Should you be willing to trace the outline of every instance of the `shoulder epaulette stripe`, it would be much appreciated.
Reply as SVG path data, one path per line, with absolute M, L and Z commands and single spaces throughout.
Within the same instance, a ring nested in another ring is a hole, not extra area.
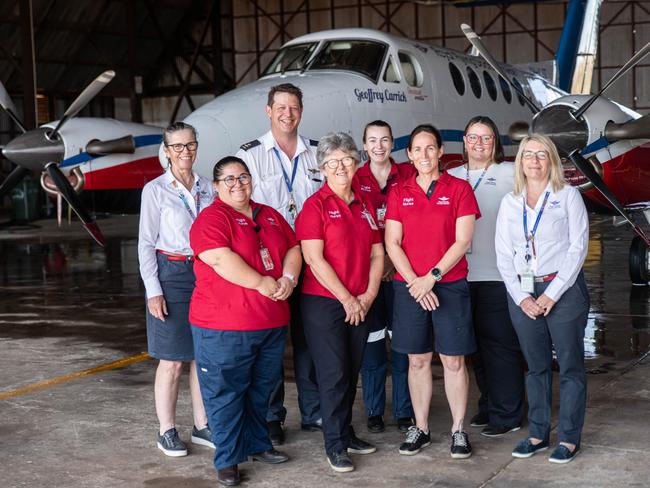
M 310 139 L 309 142 L 310 140 L 310 145 L 313 146 L 318 146 L 318 140 L 316 140 Z
M 251 141 L 241 145 L 240 148 L 245 151 L 249 151 L 248 150 L 261 144 L 261 143 L 262 142 L 257 139 Z

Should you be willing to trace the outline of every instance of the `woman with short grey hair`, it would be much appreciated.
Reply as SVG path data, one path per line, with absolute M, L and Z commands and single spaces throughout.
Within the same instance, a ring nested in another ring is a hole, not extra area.
M 383 269 L 384 252 L 378 227 L 370 211 L 373 207 L 362 195 L 353 190 L 352 184 L 359 160 L 358 150 L 351 137 L 345 133 L 333 133 L 321 138 L 317 150 L 317 159 L 326 182 L 321 189 L 306 200 L 296 222 L 296 232 L 307 266 L 302 289 L 301 310 L 307 344 L 314 359 L 320 395 L 323 432 L 328 463 L 337 472 L 349 472 L 355 468 L 347 453 L 368 454 L 377 450 L 374 446 L 356 437 L 351 422 L 357 383 L 368 332 L 368 319 L 372 313 L 371 307 L 378 292 Z

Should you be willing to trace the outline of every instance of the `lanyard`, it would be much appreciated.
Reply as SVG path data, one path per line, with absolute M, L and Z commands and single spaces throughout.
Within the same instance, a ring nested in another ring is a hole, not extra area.
M 196 217 L 190 206 L 184 193 L 182 189 L 179 189 L 178 192 L 180 200 L 183 202 L 185 208 L 193 221 L 197 218 Z M 201 205 L 200 202 L 200 188 L 198 179 L 197 178 L 196 186 L 195 203 L 197 212 L 197 216 L 200 212 Z
M 486 173 L 488 169 L 489 165 L 489 163 L 487 163 L 484 168 L 480 176 L 476 182 L 473 186 L 473 191 L 477 191 L 476 190 L 480 184 Z M 466 180 L 469 184 L 470 179 L 469 176 L 469 162 L 466 167 Z
M 529 243 L 533 244 L 532 245 L 532 249 L 533 255 L 536 259 L 536 251 L 534 243 L 534 237 L 542 215 L 548 200 L 550 193 L 548 190 L 545 194 L 543 202 L 539 212 L 537 215 L 532 231 L 528 234 L 527 215 L 527 207 L 525 197 L 522 196 L 523 210 L 523 222 L 524 234 L 526 241 L 526 253 L 525 258 L 526 262 L 530 261 Z
M 280 166 L 282 170 L 285 183 L 290 194 L 292 194 L 293 190 L 293 185 L 297 172 L 299 158 L 299 154 L 294 158 L 291 179 L 289 179 L 288 175 L 285 169 L 279 152 L 276 147 L 273 147 L 273 150 L 280 163 Z

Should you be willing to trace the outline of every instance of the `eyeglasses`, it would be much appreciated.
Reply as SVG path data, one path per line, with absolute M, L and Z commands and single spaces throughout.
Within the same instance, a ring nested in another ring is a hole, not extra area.
M 468 143 L 473 144 L 477 143 L 480 139 L 483 144 L 488 144 L 494 140 L 494 136 L 492 135 L 484 135 L 480 136 L 476 134 L 466 134 L 465 137 Z
M 165 144 L 166 147 L 171 147 L 173 151 L 177 153 L 181 153 L 185 147 L 186 149 L 187 147 L 188 151 L 196 151 L 198 146 L 198 142 L 194 141 L 185 144 L 179 143 L 169 144 Z
M 345 167 L 349 167 L 356 163 L 356 159 L 350 156 L 339 159 L 331 159 L 324 162 L 322 166 L 326 166 L 330 169 L 337 169 L 340 163 Z
M 223 181 L 227 188 L 231 188 L 235 187 L 237 180 L 243 187 L 251 183 L 251 175 L 247 173 L 243 173 L 237 177 L 231 175 L 226 177 L 222 179 L 218 179 L 215 181 Z
M 536 151 L 534 151 L 527 150 L 522 152 L 522 159 L 530 160 L 531 159 L 536 158 L 537 160 L 544 161 L 548 159 L 549 158 L 549 154 L 547 151 L 543 150 L 535 152 Z

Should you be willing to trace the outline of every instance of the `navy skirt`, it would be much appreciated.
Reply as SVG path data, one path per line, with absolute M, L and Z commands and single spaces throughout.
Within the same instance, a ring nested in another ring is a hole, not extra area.
M 189 361 L 194 360 L 194 352 L 191 328 L 188 318 L 190 301 L 195 285 L 195 277 L 193 269 L 193 263 L 189 261 L 169 261 L 165 255 L 158 253 L 157 257 L 159 281 L 161 285 L 168 312 L 164 322 L 159 320 L 151 315 L 146 307 L 146 315 L 148 350 L 150 356 L 159 359 L 174 361 Z

